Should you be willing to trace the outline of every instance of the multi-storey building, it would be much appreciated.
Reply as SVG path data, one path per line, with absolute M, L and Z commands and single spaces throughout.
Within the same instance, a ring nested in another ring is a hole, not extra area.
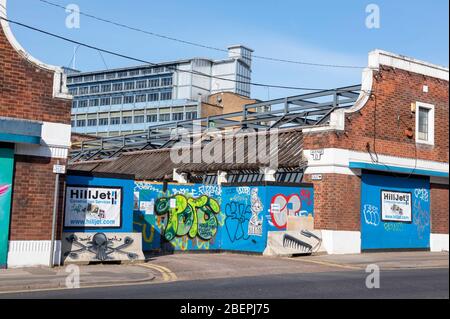
M 143 131 L 150 126 L 166 122 L 187 120 L 209 115 L 207 111 L 202 110 L 202 101 L 206 101 L 209 95 L 221 92 L 231 92 L 246 97 L 250 96 L 252 50 L 240 45 L 228 47 L 228 58 L 223 60 L 213 60 L 202 58 L 196 58 L 171 62 L 161 63 L 156 66 L 145 65 L 111 70 L 78 73 L 71 70 L 67 72 L 69 93 L 74 96 L 73 102 L 71 123 L 73 132 L 101 136 L 112 136 Z

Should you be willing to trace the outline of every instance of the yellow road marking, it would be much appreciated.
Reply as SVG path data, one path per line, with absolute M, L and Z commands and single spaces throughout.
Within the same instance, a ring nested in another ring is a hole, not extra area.
M 334 267 L 339 268 L 350 269 L 355 270 L 359 270 L 363 269 L 363 268 L 355 266 L 351 266 L 347 265 L 333 263 L 322 261 L 306 259 L 307 258 L 298 258 L 299 261 L 304 262 L 318 264 L 326 266 Z M 291 259 L 293 258 L 288 258 Z
M 140 266 L 151 269 L 156 270 L 162 274 L 163 278 L 163 280 L 167 282 L 170 281 L 175 281 L 178 279 L 175 273 L 174 273 L 169 269 L 166 267 L 160 265 L 150 264 L 141 264 L 138 266 Z

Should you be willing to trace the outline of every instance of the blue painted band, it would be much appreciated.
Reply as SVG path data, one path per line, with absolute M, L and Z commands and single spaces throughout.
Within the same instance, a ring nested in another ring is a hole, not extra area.
M 0 141 L 5 142 L 20 143 L 35 144 L 39 145 L 40 143 L 40 137 L 38 136 L 31 136 L 15 134 L 5 133 L 0 133 Z
M 354 169 L 363 169 L 380 171 L 400 173 L 407 174 L 422 175 L 427 176 L 440 177 L 449 178 L 449 173 L 430 170 L 419 169 L 415 169 L 403 167 L 388 165 L 383 165 L 370 163 L 358 162 L 349 162 L 349 168 Z

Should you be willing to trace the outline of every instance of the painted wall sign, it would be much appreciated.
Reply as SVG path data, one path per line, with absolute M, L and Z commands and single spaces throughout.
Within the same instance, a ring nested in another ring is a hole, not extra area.
M 69 186 L 66 188 L 65 221 L 64 226 L 70 228 L 70 227 L 99 228 L 120 228 L 122 216 L 122 187 L 99 187 L 77 186 Z
M 391 191 L 381 190 L 382 216 L 382 220 L 385 221 L 410 222 L 412 221 L 412 203 L 411 205 L 412 194 L 410 193 Z

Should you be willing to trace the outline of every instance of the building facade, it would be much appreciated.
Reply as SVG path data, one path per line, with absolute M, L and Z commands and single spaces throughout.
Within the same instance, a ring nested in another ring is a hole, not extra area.
M 202 101 L 207 101 L 209 95 L 221 92 L 231 92 L 244 97 L 250 97 L 252 50 L 242 45 L 228 47 L 228 59 L 216 61 L 200 58 L 163 63 L 153 66 L 144 66 L 84 73 L 67 72 L 69 93 L 74 96 L 71 122 L 73 132 L 99 136 L 114 136 L 145 131 L 149 126 L 169 122 L 188 120 L 194 119 L 208 114 L 208 110 L 202 110 Z
M 51 250 L 52 214 L 54 205 L 55 177 L 53 170 L 53 164 L 66 164 L 71 135 L 70 120 L 71 97 L 68 93 L 64 83 L 65 77 L 62 69 L 42 63 L 29 55 L 15 39 L 6 20 L 1 20 L 0 29 L 0 203 L 0 268 L 9 267 L 37 265 L 49 265 Z M 59 261 L 60 231 L 58 231 L 55 246 L 55 261 Z M 0 7 L 6 8 L 6 0 L 0 0 Z M 58 215 L 57 230 L 61 229 L 60 215 Z M 6 18 L 5 10 L 0 10 L 0 16 Z
M 254 119 L 243 118 L 237 119 L 242 129 L 247 123 L 257 123 L 262 131 L 250 131 L 247 140 L 276 133 L 278 140 L 269 143 L 269 152 L 279 159 L 276 167 L 254 160 L 261 144 L 238 143 L 242 136 L 224 136 L 205 133 L 202 145 L 183 146 L 175 158 L 171 148 L 126 152 L 94 160 L 92 156 L 71 165 L 71 169 L 97 173 L 135 174 L 135 189 L 141 193 L 136 196 L 135 217 L 138 226 L 135 230 L 143 233 L 144 247 L 151 249 L 166 249 L 157 236 L 151 236 L 149 229 L 166 237 L 168 230 L 173 231 L 165 216 L 165 211 L 158 215 L 149 203 L 163 203 L 181 194 L 192 202 L 210 197 L 220 204 L 214 214 L 218 220 L 214 225 L 215 238 L 195 238 L 186 234 L 184 224 L 176 235 L 170 234 L 169 248 L 173 250 L 203 250 L 216 249 L 248 251 L 276 255 L 324 252 L 331 254 L 349 254 L 380 250 L 416 250 L 449 251 L 449 130 L 448 68 L 376 49 L 369 54 L 369 67 L 362 73 L 362 84 L 356 89 L 334 91 L 333 102 L 325 102 L 320 92 L 245 105 L 245 109 L 252 109 L 262 106 L 275 106 L 277 101 L 285 104 L 288 113 L 280 115 L 273 121 L 274 115 L 253 113 Z M 323 118 L 314 122 L 307 119 L 325 106 Z M 288 123 L 275 133 L 272 129 L 278 123 Z M 166 189 L 160 184 L 169 181 L 177 185 Z M 174 216 L 182 211 L 174 208 L 166 212 Z M 203 160 L 193 160 L 201 150 Z M 311 101 L 316 96 L 321 98 L 320 102 Z M 268 136 L 261 145 L 267 145 Z M 191 207 L 190 214 L 198 207 Z

